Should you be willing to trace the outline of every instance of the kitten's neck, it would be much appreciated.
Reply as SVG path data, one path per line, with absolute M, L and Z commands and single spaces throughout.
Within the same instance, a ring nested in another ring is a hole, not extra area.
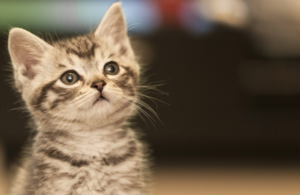
M 124 127 L 125 122 L 114 125 L 108 125 L 101 127 L 93 128 L 86 125 L 77 124 L 72 126 L 57 126 L 57 128 L 53 128 L 53 126 L 40 126 L 38 133 L 36 137 L 36 142 L 35 147 L 42 148 L 57 147 L 68 152 L 72 151 L 78 154 L 86 156 L 87 155 L 95 155 L 100 152 L 101 153 L 105 153 L 112 149 L 111 147 L 115 147 L 119 145 L 115 143 L 129 142 L 127 141 L 133 138 L 132 134 L 128 132 L 128 128 Z
M 66 133 L 75 137 L 97 136 L 95 137 L 109 135 L 113 133 L 118 132 L 124 129 L 124 127 L 128 124 L 125 118 L 120 119 L 120 120 L 109 123 L 104 124 L 92 125 L 85 123 L 81 121 L 71 121 L 73 122 L 66 121 L 62 121 L 55 123 L 48 123 L 43 121 L 39 122 L 36 123 L 37 130 L 42 133 L 47 131 L 47 133 L 51 132 L 54 134 Z

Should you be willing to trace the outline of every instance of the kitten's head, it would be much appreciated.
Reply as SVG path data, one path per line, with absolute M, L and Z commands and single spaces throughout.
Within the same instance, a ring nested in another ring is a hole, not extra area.
M 26 103 L 29 110 L 37 121 L 45 121 L 48 123 L 57 123 L 63 121 L 81 121 L 92 127 L 102 126 L 114 122 L 121 121 L 132 114 L 137 96 L 136 93 L 139 80 L 139 66 L 137 63 L 127 35 L 127 30 L 120 3 L 114 3 L 109 9 L 94 33 L 65 40 L 59 40 L 55 44 L 51 45 L 25 30 L 14 28 L 9 32 L 9 50 L 14 70 L 14 76 L 16 85 Z

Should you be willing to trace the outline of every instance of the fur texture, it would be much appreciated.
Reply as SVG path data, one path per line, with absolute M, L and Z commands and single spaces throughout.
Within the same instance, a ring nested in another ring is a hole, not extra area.
M 147 165 L 144 147 L 128 124 L 128 119 L 135 114 L 138 109 L 138 86 L 140 79 L 140 68 L 130 44 L 120 3 L 114 3 L 109 9 L 98 27 L 93 33 L 59 41 L 51 45 L 25 30 L 14 28 L 9 32 L 9 49 L 14 71 L 15 84 L 23 99 L 34 121 L 37 133 L 27 156 L 19 170 L 10 194 L 15 195 L 87 195 L 92 194 L 115 195 L 137 195 L 146 194 L 147 188 Z M 62 78 L 68 71 L 78 76 L 78 81 L 72 84 L 65 84 Z M 117 74 L 107 74 L 104 69 L 108 63 L 117 64 L 119 70 Z

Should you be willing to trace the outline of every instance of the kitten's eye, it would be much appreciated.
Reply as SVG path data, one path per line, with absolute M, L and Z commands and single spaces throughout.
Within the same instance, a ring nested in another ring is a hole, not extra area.
M 119 71 L 119 67 L 117 63 L 115 62 L 109 62 L 104 66 L 104 70 L 105 74 L 116 75 Z
M 67 72 L 62 75 L 61 80 L 64 84 L 71 85 L 75 83 L 79 80 L 79 77 L 77 73 L 73 72 Z

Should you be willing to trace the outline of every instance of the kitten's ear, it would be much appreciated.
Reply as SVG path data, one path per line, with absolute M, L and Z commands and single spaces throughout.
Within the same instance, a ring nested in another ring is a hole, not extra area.
M 39 65 L 40 62 L 45 52 L 53 47 L 51 46 L 41 39 L 27 31 L 19 28 L 14 28 L 10 30 L 9 34 L 8 47 L 10 56 L 15 70 L 17 74 L 21 72 L 22 76 L 30 79 L 34 79 L 35 73 L 34 66 Z
M 132 53 L 132 51 L 127 33 L 127 29 L 125 19 L 122 10 L 120 1 L 112 4 L 106 13 L 101 22 L 97 28 L 94 33 L 95 37 L 109 37 L 113 39 L 114 40 L 114 44 L 119 44 L 121 45 L 120 52 L 123 54 L 130 52 Z

